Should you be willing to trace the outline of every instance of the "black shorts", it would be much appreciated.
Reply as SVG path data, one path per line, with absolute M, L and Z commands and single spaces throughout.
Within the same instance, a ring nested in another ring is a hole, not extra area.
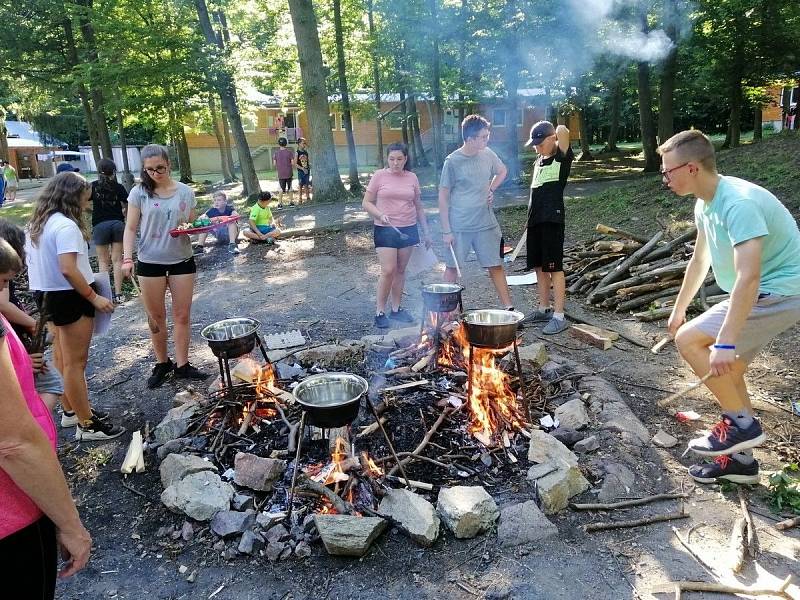
M 527 269 L 541 268 L 545 272 L 558 272 L 563 271 L 563 252 L 565 227 L 563 223 L 538 223 L 528 227 L 526 246 L 527 250 Z
M 171 275 L 183 275 L 196 273 L 196 264 L 193 256 L 189 259 L 173 264 L 166 264 L 148 263 L 137 260 L 136 272 L 139 277 L 167 277 Z
M 384 247 L 398 249 L 417 245 L 420 241 L 418 232 L 417 225 L 397 228 L 403 233 L 407 235 L 408 239 L 403 240 L 397 232 L 391 227 L 374 225 L 374 243 L 376 248 Z
M 34 523 L 0 540 L 0 573 L 6 589 L 17 589 L 11 595 L 16 598 L 31 598 L 45 600 L 54 598 L 57 572 L 57 549 L 55 527 L 47 517 L 43 517 Z
M 298 182 L 300 187 L 306 187 L 310 186 L 310 173 L 305 173 L 301 171 L 298 171 Z
M 280 178 L 279 180 L 280 190 L 283 192 L 292 191 L 292 177 L 288 178 Z
M 93 226 L 92 237 L 95 245 L 109 245 L 113 243 L 122 243 L 123 239 L 125 225 L 123 221 L 115 220 L 110 220 L 101 222 Z
M 95 308 L 89 301 L 72 288 L 71 290 L 45 291 L 43 298 L 43 311 L 56 326 L 66 326 L 74 323 L 84 316 L 91 318 L 95 318 Z M 97 288 L 94 283 L 90 285 L 97 293 Z

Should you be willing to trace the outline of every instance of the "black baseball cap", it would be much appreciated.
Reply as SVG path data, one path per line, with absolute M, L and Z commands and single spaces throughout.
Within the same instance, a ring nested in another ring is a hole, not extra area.
M 545 139 L 555 134 L 555 127 L 548 121 L 539 121 L 531 127 L 529 140 L 525 145 L 526 147 L 533 145 L 533 146 L 541 144 Z
M 58 165 L 56 169 L 56 173 L 67 172 L 79 172 L 79 168 L 75 167 L 67 162 L 63 162 Z

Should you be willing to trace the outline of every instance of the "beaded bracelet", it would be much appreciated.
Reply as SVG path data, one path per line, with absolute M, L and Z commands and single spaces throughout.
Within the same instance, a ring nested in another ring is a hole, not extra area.
M 735 345 L 727 344 L 713 344 L 713 348 L 715 349 L 722 350 L 735 350 L 736 346 Z

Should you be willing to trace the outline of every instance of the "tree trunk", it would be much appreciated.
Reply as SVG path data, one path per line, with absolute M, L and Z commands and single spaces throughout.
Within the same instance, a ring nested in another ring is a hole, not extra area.
M 581 98 L 581 103 L 578 109 L 579 114 L 581 154 L 577 160 L 584 161 L 594 160 L 590 147 L 590 138 L 586 106 L 585 102 Z
M 219 93 L 224 110 L 227 114 L 231 126 L 231 130 L 237 149 L 242 172 L 243 194 L 249 197 L 261 192 L 260 185 L 247 139 L 244 131 L 238 106 L 236 91 L 232 75 L 224 66 L 219 66 L 210 76 L 215 87 Z M 209 16 L 205 0 L 193 0 L 198 14 L 200 28 L 207 43 L 211 46 L 218 48 L 224 52 L 224 47 L 220 46 L 221 40 L 215 34 Z
M 406 116 L 404 120 L 407 126 L 408 138 L 408 146 L 410 166 L 413 168 L 419 165 L 419 154 L 415 145 L 414 126 L 413 120 L 411 118 L 409 109 L 410 103 L 410 97 L 403 90 L 402 97 L 404 98 L 403 103 L 403 109 Z
M 427 167 L 430 163 L 426 157 L 421 137 L 420 122 L 417 107 L 417 100 L 415 94 L 411 93 L 408 98 L 408 104 L 410 115 L 410 122 L 412 126 L 412 137 L 411 135 L 412 144 L 415 150 L 417 166 L 423 166 Z
M 609 130 L 605 150 L 608 152 L 618 152 L 617 143 L 622 100 L 622 83 L 619 76 L 612 85 L 609 112 Z
M 222 128 L 222 133 L 224 142 L 225 162 L 226 162 L 233 181 L 238 181 L 238 178 L 233 157 L 231 140 L 230 137 L 230 127 L 227 116 L 223 110 L 220 110 L 219 114 Z
M 469 36 L 468 31 L 468 26 L 470 13 L 468 0 L 461 0 L 459 15 L 460 24 L 459 39 L 458 72 L 458 125 L 460 125 L 465 117 L 465 99 L 463 91 L 465 90 L 467 85 L 466 68 L 467 45 Z
M 97 132 L 95 124 L 95 119 L 89 98 L 88 91 L 82 82 L 76 85 L 78 95 L 84 112 L 84 116 L 90 143 L 95 164 L 99 163 L 101 157 Z M 75 69 L 79 64 L 76 44 L 72 27 L 72 23 L 68 17 L 62 21 L 62 26 L 65 34 L 66 46 L 66 62 L 70 68 Z
M 127 145 L 124 127 L 124 119 L 122 110 L 118 110 L 117 115 L 117 122 L 119 139 L 121 151 L 123 168 L 122 173 L 122 184 L 128 192 L 134 186 L 135 180 L 130 168 Z
M 400 100 L 400 109 L 402 117 L 401 124 L 401 130 L 403 142 L 405 145 L 409 147 L 409 151 L 411 151 L 408 128 L 408 116 L 406 95 L 405 88 L 401 87 L 399 92 Z M 414 162 L 414 158 L 412 155 L 412 163 Z
M 377 48 L 377 38 L 374 23 L 373 0 L 368 0 L 367 4 L 369 32 L 371 43 L 371 53 L 372 71 L 375 99 L 375 105 L 378 116 L 376 119 L 376 165 L 380 168 L 384 165 L 383 152 L 382 119 L 379 118 L 382 112 L 381 104 L 380 79 L 380 72 Z
M 7 128 L 5 122 L 5 114 L 3 111 L 0 115 L 0 159 L 10 161 L 10 156 L 8 143 L 7 136 Z
M 742 100 L 743 95 L 742 86 L 741 71 L 737 71 L 732 77 L 730 92 L 730 140 L 729 147 L 734 148 L 740 146 L 741 128 L 741 122 Z
M 348 147 L 349 177 L 350 193 L 355 194 L 362 192 L 362 186 L 359 180 L 356 145 L 355 144 L 346 70 L 341 12 L 341 0 L 333 0 L 335 42 L 337 61 L 337 69 L 342 105 L 344 128 Z
M 224 183 L 231 183 L 233 179 L 227 159 L 225 147 L 226 145 L 224 137 L 222 133 L 215 100 L 213 94 L 209 94 L 208 101 L 209 108 L 213 132 L 219 148 L 221 169 Z
M 641 62 L 637 64 L 640 131 L 645 161 L 644 172 L 657 172 L 659 169 L 659 163 L 658 156 L 656 152 L 656 135 L 651 104 L 652 100 L 650 84 L 650 71 L 648 63 Z
M 664 60 L 661 71 L 659 91 L 658 126 L 658 141 L 662 144 L 674 134 L 674 94 L 677 69 L 677 31 L 675 26 L 671 24 L 666 27 L 666 34 L 673 43 L 673 47 Z M 669 3 L 665 3 L 666 17 L 672 23 L 677 16 L 674 12 L 674 7 Z
M 178 152 L 180 167 L 180 181 L 187 184 L 193 182 L 190 155 L 183 125 L 180 119 L 176 124 L 176 148 Z
M 760 142 L 763 138 L 763 125 L 762 121 L 763 117 L 763 108 L 761 104 L 757 103 L 754 107 L 753 139 L 753 143 Z
M 297 46 L 304 99 L 308 116 L 310 135 L 310 145 L 314 152 L 315 160 L 310 163 L 314 187 L 314 200 L 319 202 L 335 200 L 343 200 L 346 196 L 346 191 L 340 178 L 332 133 L 329 121 L 330 108 L 327 100 L 326 75 L 323 63 L 316 18 L 311 0 L 288 0 Z
M 441 74 L 439 40 L 438 4 L 439 0 L 429 0 L 431 21 L 432 41 L 432 90 L 434 98 L 433 122 L 432 125 L 433 131 L 434 167 L 438 173 L 441 169 L 444 158 L 442 134 L 443 133 L 442 124 L 442 110 L 443 102 L 441 84 Z

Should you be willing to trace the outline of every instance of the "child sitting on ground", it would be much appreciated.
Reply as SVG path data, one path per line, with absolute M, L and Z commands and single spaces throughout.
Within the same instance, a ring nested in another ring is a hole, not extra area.
M 240 254 L 236 242 L 239 232 L 238 223 L 234 221 L 224 225 L 219 225 L 210 232 L 216 237 L 218 246 L 228 244 L 228 251 L 232 254 Z M 217 217 L 239 216 L 233 205 L 228 203 L 227 195 L 223 191 L 218 191 L 213 194 L 213 206 L 206 211 L 205 215 L 210 219 Z M 198 246 L 201 250 L 209 233 L 200 233 L 198 240 Z
M 249 216 L 249 223 L 250 229 L 243 231 L 244 236 L 253 242 L 258 243 L 265 243 L 272 244 L 280 234 L 280 230 L 278 229 L 268 204 L 272 198 L 270 192 L 265 191 L 260 193 L 258 200 L 251 209 Z

